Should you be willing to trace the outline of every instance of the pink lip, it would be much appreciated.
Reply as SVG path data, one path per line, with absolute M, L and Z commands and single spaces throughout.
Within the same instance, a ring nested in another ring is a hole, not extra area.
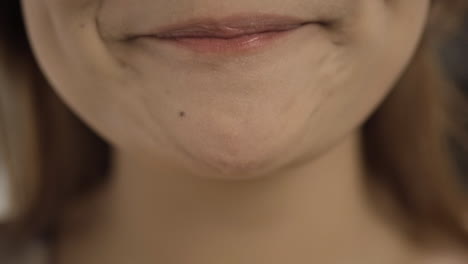
M 281 37 L 287 36 L 291 32 L 307 24 L 320 24 L 320 22 L 309 21 L 295 17 L 264 14 L 255 14 L 253 15 L 234 15 L 220 19 L 208 18 L 199 18 L 193 19 L 180 23 L 161 27 L 149 33 L 138 36 L 141 37 L 149 37 L 165 43 L 173 44 L 190 49 L 193 51 L 213 53 L 243 51 L 260 48 L 268 44 Z

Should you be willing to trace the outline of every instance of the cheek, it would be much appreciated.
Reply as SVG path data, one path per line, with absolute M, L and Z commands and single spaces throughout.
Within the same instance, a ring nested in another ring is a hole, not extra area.
M 113 140 L 114 136 L 108 137 L 109 131 L 120 139 L 120 132 L 132 127 L 141 127 L 142 120 L 146 115 L 140 112 L 141 107 L 137 99 L 131 100 L 133 95 L 131 90 L 119 89 L 119 87 L 125 87 L 127 79 L 120 67 L 102 42 L 95 23 L 101 0 L 23 0 L 22 4 L 26 26 L 33 51 L 42 71 L 60 97 L 89 125 L 108 139 Z M 119 113 L 120 118 L 108 118 L 112 113 Z M 127 124 L 118 121 L 122 120 L 129 120 Z M 134 131 L 134 135 L 138 135 L 140 131 Z
M 429 10 L 429 1 L 400 1 L 393 6 L 384 5 L 378 1 L 367 1 L 366 6 L 360 9 L 361 16 L 355 18 L 352 27 L 348 28 L 349 42 L 340 48 L 342 56 L 338 57 L 332 65 L 342 65 L 325 71 L 329 77 L 324 79 L 322 83 L 313 83 L 319 86 L 326 86 L 321 93 L 322 97 L 321 107 L 309 119 L 304 133 L 308 135 L 297 153 L 303 153 L 308 152 L 312 155 L 328 148 L 338 139 L 357 129 L 383 101 L 408 65 L 418 45 L 426 24 Z

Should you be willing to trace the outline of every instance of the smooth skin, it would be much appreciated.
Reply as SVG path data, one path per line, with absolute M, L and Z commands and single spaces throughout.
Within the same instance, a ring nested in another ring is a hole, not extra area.
M 379 217 L 367 196 L 361 181 L 367 173 L 363 163 L 360 127 L 387 95 L 415 52 L 428 17 L 430 0 L 242 0 L 230 1 L 208 0 L 21 0 L 32 47 L 44 73 L 61 98 L 92 128 L 112 145 L 114 155 L 111 176 L 113 180 L 104 191 L 72 208 L 63 223 L 59 244 L 54 251 L 59 263 L 116 264 L 136 263 L 193 264 L 237 264 L 241 263 L 270 264 L 342 263 L 379 264 L 426 263 L 427 255 L 409 242 L 395 223 L 390 223 Z M 237 56 L 203 55 L 142 40 L 128 41 L 127 36 L 197 16 L 221 17 L 246 12 L 262 12 L 334 21 L 331 27 L 310 26 L 259 52 Z

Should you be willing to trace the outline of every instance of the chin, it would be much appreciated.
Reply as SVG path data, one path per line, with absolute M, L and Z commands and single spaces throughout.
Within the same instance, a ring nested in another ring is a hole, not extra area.
M 259 179 L 277 170 L 287 159 L 288 154 L 291 150 L 295 139 L 293 135 L 288 133 L 278 133 L 272 132 L 267 135 L 263 135 L 259 132 L 268 130 L 256 130 L 249 132 L 248 130 L 240 133 L 219 133 L 191 133 L 190 137 L 179 137 L 180 141 L 177 145 L 178 151 L 181 155 L 188 170 L 200 177 L 212 179 L 239 180 Z

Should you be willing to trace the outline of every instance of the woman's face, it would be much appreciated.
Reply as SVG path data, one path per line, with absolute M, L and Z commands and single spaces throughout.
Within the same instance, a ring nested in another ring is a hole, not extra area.
M 355 131 L 385 97 L 409 61 L 417 45 L 426 22 L 430 0 L 239 0 L 233 1 L 201 0 L 22 0 L 26 23 L 32 46 L 42 69 L 54 88 L 63 99 L 86 123 L 118 149 L 152 160 L 160 166 L 168 166 L 205 177 L 241 178 L 254 177 L 274 172 L 294 162 L 312 159 L 347 135 Z M 311 23 L 286 33 L 272 41 L 256 42 L 247 48 L 215 49 L 207 44 L 194 49 L 171 44 L 175 42 L 155 38 L 154 33 L 165 26 L 201 17 L 219 19 L 231 16 L 257 13 L 293 16 L 308 22 L 325 22 L 329 24 Z

